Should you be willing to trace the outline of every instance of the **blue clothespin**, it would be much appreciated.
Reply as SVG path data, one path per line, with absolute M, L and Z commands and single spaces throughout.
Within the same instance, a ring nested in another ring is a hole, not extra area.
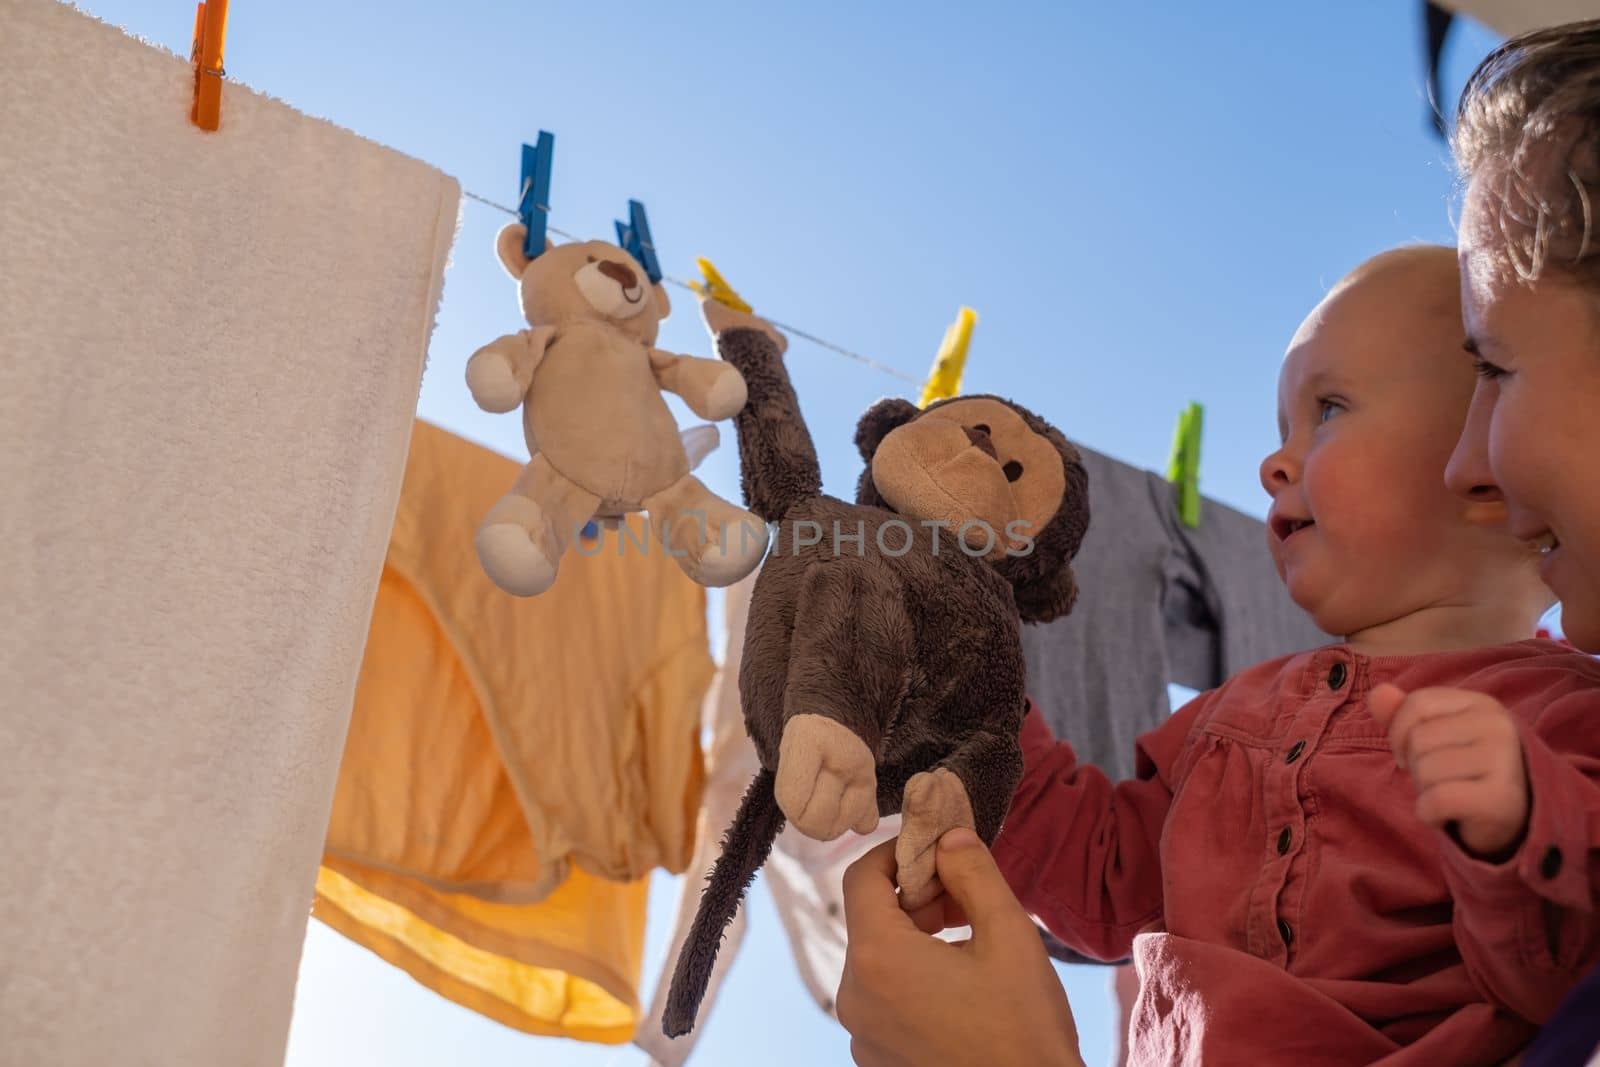
M 531 261 L 545 250 L 553 151 L 553 134 L 540 130 L 536 146 L 522 145 L 521 194 L 518 211 L 526 232 L 523 254 Z
M 619 245 L 637 260 L 645 270 L 652 284 L 658 284 L 663 276 L 659 265 L 644 206 L 636 200 L 629 200 L 629 223 L 616 222 Z

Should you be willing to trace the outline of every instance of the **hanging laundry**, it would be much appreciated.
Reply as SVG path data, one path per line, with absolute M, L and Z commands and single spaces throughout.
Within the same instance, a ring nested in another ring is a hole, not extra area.
M 444 173 L 232 83 L 225 87 L 219 131 L 204 132 L 190 120 L 196 78 L 189 59 L 156 49 L 55 0 L 2 0 L 0 42 L 0 419 L 7 445 L 0 455 L 0 593 L 9 621 L 0 656 L 0 808 L 7 816 L 0 876 L 0 1059 L 17 1064 L 282 1064 L 294 986 L 343 738 L 401 480 L 410 428 L 457 212 L 459 186 Z M 175 26 L 193 16 L 173 5 Z
M 656 868 L 682 873 L 690 861 L 704 777 L 698 730 L 701 703 L 715 669 L 707 643 L 705 593 L 644 535 L 641 516 L 574 548 L 560 582 L 541 598 L 506 597 L 484 574 L 472 549 L 477 519 L 518 476 L 518 463 L 420 419 L 415 426 L 334 799 L 316 915 L 455 1002 L 523 1031 L 605 1042 L 629 1041 L 640 1012 L 637 998 L 648 876 Z

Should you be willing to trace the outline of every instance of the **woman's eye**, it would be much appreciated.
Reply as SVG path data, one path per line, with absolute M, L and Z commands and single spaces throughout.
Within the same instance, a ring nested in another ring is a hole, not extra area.
M 1485 360 L 1480 356 L 1474 355 L 1473 360 L 1474 368 L 1479 377 L 1486 380 L 1494 380 L 1504 377 L 1507 372 L 1502 368 Z

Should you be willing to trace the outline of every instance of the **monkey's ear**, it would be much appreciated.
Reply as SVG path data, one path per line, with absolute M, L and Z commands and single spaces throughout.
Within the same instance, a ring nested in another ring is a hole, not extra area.
M 1071 566 L 1063 566 L 1041 578 L 1024 582 L 1012 588 L 1021 621 L 1028 623 L 1044 623 L 1068 614 L 1074 606 L 1078 591 Z
M 880 443 L 891 431 L 915 419 L 921 413 L 913 403 L 901 398 L 884 398 L 876 403 L 863 414 L 858 422 L 855 437 L 855 443 L 862 457 L 869 465 Z

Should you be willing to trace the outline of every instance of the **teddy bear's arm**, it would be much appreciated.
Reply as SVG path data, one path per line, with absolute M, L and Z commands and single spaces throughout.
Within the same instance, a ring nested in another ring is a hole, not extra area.
M 665 390 L 679 395 L 695 415 L 714 421 L 733 417 L 742 409 L 747 399 L 747 392 L 743 378 L 735 368 L 722 361 L 672 353 L 652 348 L 649 353 L 650 364 L 659 386 Z
M 530 388 L 533 376 L 555 334 L 554 327 L 540 326 L 501 337 L 480 348 L 468 361 L 466 375 L 470 391 L 481 409 L 492 413 L 504 413 L 515 409 L 523 400 Z

